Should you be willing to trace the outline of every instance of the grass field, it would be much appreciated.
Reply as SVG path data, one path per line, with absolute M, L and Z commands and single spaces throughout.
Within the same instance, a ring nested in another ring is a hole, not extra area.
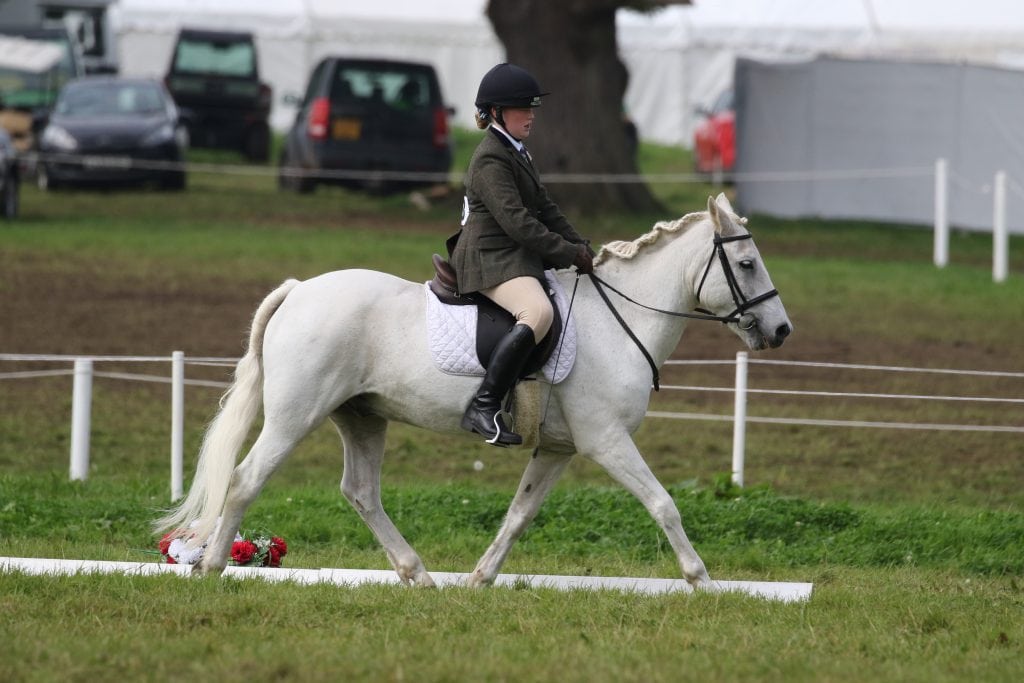
M 498 589 L 422 591 L 383 587 L 353 589 L 161 578 L 81 577 L 60 580 L 0 574 L 0 633 L 12 654 L 0 679 L 20 681 L 199 678 L 234 680 L 541 680 L 1010 681 L 1024 676 L 1024 472 L 1020 434 L 751 425 L 747 438 L 747 490 L 729 487 L 730 424 L 649 419 L 637 434 L 637 444 L 677 502 L 692 540 L 717 579 L 814 581 L 816 594 L 808 604 L 780 605 L 735 595 L 662 596 Z M 300 197 L 277 194 L 273 175 L 194 174 L 184 195 L 141 191 L 40 193 L 26 186 L 21 219 L 0 226 L 0 353 L 59 353 L 239 356 L 252 309 L 282 279 L 353 266 L 387 270 L 417 281 L 429 277 L 429 258 L 456 224 L 458 201 L 448 196 L 423 212 L 402 196 L 381 199 L 331 189 Z M 954 234 L 949 268 L 933 269 L 929 231 L 858 223 L 783 222 L 754 216 L 749 223 L 797 330 L 784 347 L 752 358 L 1021 372 L 1021 239 L 1011 240 L 1011 278 L 1001 286 L 990 282 L 990 243 L 981 235 Z M 0 555 L 156 561 L 148 525 L 168 495 L 169 391 L 166 385 L 96 378 L 89 482 L 67 482 L 70 378 L 0 380 Z M 498 528 L 526 456 L 395 424 L 389 434 L 383 503 L 433 571 L 469 571 Z M 664 537 L 641 507 L 591 464 L 574 463 L 504 567 L 511 572 L 679 577 Z M 338 492 L 340 448 L 332 429 L 320 428 L 294 453 L 246 517 L 247 528 L 267 528 L 289 540 L 288 567 L 388 567 L 384 554 Z M 1021 425 L 1019 407 L 1006 404 L 753 395 L 750 415 L 957 424 Z M 1020 380 L 753 365 L 750 387 L 886 393 L 1022 397 Z M 635 238 L 657 221 L 702 208 L 712 186 L 655 186 L 670 213 L 664 216 L 606 216 L 576 222 L 595 241 Z M 674 357 L 726 361 L 739 349 L 736 338 L 716 324 L 692 324 Z M 652 396 L 651 409 L 730 414 L 731 394 L 662 391 Z M 203 426 L 216 408 L 216 389 L 188 388 L 185 471 L 190 475 Z M 731 386 L 730 366 L 684 366 L 665 369 L 664 384 Z M 689 159 L 677 150 L 644 147 L 642 161 L 649 173 L 686 172 Z M 167 375 L 166 366 L 114 364 L 99 369 Z M 189 366 L 189 377 L 225 379 L 225 369 Z M 54 367 L 39 363 L 2 363 L 0 373 Z

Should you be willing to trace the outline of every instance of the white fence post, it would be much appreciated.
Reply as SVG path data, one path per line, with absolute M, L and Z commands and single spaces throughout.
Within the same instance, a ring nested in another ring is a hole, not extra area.
M 936 160 L 935 168 L 934 245 L 933 258 L 935 266 L 940 268 L 945 267 L 948 263 L 949 232 L 948 213 L 948 163 L 946 159 L 940 158 Z
M 735 397 L 734 402 L 734 421 L 732 467 L 732 482 L 742 488 L 744 480 L 745 434 L 748 358 L 747 352 L 739 351 L 736 356 Z
M 91 421 L 91 410 L 93 367 L 92 359 L 76 359 L 74 365 L 70 465 L 70 479 L 84 481 L 88 478 Z
M 184 420 L 184 352 L 175 350 L 172 354 L 172 404 L 171 427 L 171 498 L 172 502 L 181 498 L 183 494 L 183 442 Z
M 1008 234 L 1006 208 L 1006 172 L 1001 170 L 996 173 L 994 185 L 993 253 L 993 263 L 992 270 L 994 282 L 1002 282 L 1006 280 L 1008 272 Z

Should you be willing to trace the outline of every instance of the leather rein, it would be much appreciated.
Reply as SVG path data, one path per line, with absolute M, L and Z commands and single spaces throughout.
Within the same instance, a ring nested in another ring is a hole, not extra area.
M 722 244 L 752 238 L 750 233 L 724 237 L 718 235 L 714 236 L 714 247 L 699 283 L 695 296 L 699 302 L 701 292 L 716 255 L 720 262 L 736 308 L 726 316 L 719 316 L 703 308 L 695 308 L 695 313 L 670 311 L 646 305 L 635 300 L 611 285 L 592 272 L 589 275 L 596 290 L 619 324 L 645 357 L 652 371 L 654 391 L 660 391 L 660 378 L 657 366 L 650 354 L 613 305 L 604 288 L 611 290 L 629 302 L 648 310 L 675 317 L 739 324 L 743 314 L 752 307 L 780 294 L 776 288 L 752 298 L 747 298 L 743 293 L 737 281 Z

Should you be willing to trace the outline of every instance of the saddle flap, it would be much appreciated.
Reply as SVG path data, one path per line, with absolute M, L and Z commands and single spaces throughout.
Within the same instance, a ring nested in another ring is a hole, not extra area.
M 448 305 L 474 305 L 478 303 L 475 296 L 463 296 L 458 292 L 457 277 L 454 269 L 449 262 L 439 255 L 434 253 L 432 259 L 435 275 L 429 283 L 429 288 L 439 300 Z

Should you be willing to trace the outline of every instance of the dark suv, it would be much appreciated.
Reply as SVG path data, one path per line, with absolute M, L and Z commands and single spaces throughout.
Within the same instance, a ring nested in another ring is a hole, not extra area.
M 237 149 L 252 161 L 268 161 L 270 136 L 268 122 L 272 92 L 270 86 L 260 81 L 255 44 L 251 33 L 182 28 L 179 33 L 165 82 L 188 128 L 192 147 Z
M 280 159 L 279 182 L 281 188 L 301 192 L 311 192 L 318 183 L 329 183 L 381 192 L 438 183 L 437 174 L 447 174 L 452 163 L 452 145 L 448 120 L 454 111 L 444 105 L 435 69 L 428 64 L 390 60 L 335 57 L 324 58 L 314 69 L 294 122 L 285 140 Z

